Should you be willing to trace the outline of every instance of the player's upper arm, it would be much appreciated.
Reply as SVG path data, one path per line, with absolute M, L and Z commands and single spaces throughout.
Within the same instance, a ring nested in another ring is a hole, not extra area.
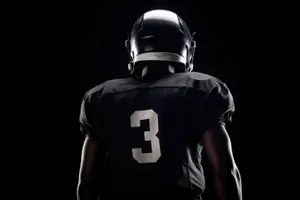
M 207 156 L 209 163 L 212 168 L 213 173 L 217 175 L 221 175 L 231 173 L 236 167 L 234 159 L 232 152 L 231 142 L 227 132 L 223 124 L 218 124 L 213 127 L 209 129 L 203 134 L 202 139 L 204 150 Z
M 82 152 L 80 169 L 79 176 L 79 182 L 84 183 L 86 183 L 91 182 L 95 180 L 99 172 L 98 170 L 104 165 L 106 159 L 107 153 L 107 149 L 105 145 L 100 143 L 92 138 L 90 137 L 86 137 L 82 148 Z
M 229 124 L 232 120 L 232 116 L 234 112 L 235 108 L 233 98 L 230 91 L 226 85 L 220 81 L 216 80 L 216 85 L 210 92 L 206 100 L 206 104 L 205 108 L 206 114 L 205 121 L 206 119 L 206 125 L 205 132 L 202 137 L 203 144 L 206 154 L 214 172 L 219 173 L 227 172 L 235 167 L 235 163 L 233 158 L 230 139 L 226 131 L 225 126 L 228 122 Z
M 103 85 L 99 85 L 86 93 L 82 101 L 79 120 L 80 124 L 80 129 L 82 133 L 86 136 L 82 149 L 82 153 L 80 170 L 79 177 L 79 182 L 90 182 L 94 180 L 97 175 L 98 171 L 96 170 L 102 169 L 100 165 L 104 165 L 106 159 L 107 151 L 107 146 L 105 138 L 106 130 L 106 123 L 105 118 L 106 114 L 106 110 L 104 109 L 107 105 L 103 100 L 102 92 L 103 88 Z

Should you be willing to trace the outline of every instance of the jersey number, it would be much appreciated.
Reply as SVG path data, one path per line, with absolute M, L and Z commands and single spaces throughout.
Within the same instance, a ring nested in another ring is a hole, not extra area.
M 135 160 L 140 163 L 155 163 L 160 158 L 161 154 L 159 138 L 156 136 L 159 130 L 158 125 L 158 115 L 151 109 L 148 110 L 136 111 L 130 116 L 131 127 L 140 127 L 140 121 L 143 120 L 149 120 L 149 126 L 150 130 L 144 132 L 144 141 L 150 141 L 151 143 L 152 152 L 150 153 L 142 153 L 142 149 L 140 148 L 133 148 L 132 151 L 132 155 Z

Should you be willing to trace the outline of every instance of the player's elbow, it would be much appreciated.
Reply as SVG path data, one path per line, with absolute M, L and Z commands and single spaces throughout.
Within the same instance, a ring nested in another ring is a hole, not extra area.
M 92 182 L 79 181 L 77 187 L 76 194 L 77 192 L 77 200 L 90 199 L 96 199 L 91 197 L 94 197 L 96 194 L 96 187 L 95 187 L 96 185 Z
M 95 179 L 87 178 L 80 178 L 78 182 L 78 188 L 81 187 L 87 187 L 92 186 L 96 184 L 96 180 Z
M 78 181 L 77 188 L 77 193 L 78 195 L 82 192 L 83 188 L 88 187 L 86 186 L 88 185 L 83 182 L 82 181 Z
M 239 177 L 239 172 L 238 168 L 234 162 L 229 162 L 231 163 L 227 163 L 222 165 L 217 169 L 216 169 L 214 173 L 215 175 L 216 176 L 222 179 L 226 179 L 228 177 Z
M 237 181 L 239 182 L 240 178 L 240 175 L 238 167 L 235 165 L 233 167 L 228 170 L 229 171 L 227 175 L 227 176 L 231 176 L 233 178 Z
M 83 185 L 81 181 L 80 180 L 77 184 L 77 188 L 76 189 L 77 195 L 79 195 L 83 187 Z

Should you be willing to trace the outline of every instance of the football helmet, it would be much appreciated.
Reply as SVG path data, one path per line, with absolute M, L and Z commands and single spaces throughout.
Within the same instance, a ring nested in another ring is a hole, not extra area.
M 185 71 L 193 71 L 193 60 L 196 44 L 186 24 L 176 13 L 166 10 L 152 10 L 145 13 L 140 17 L 138 18 L 133 27 L 129 38 L 125 41 L 125 45 L 128 51 L 130 61 L 128 65 L 129 71 L 133 74 L 136 63 L 146 61 L 166 61 L 176 63 L 182 63 L 185 67 Z

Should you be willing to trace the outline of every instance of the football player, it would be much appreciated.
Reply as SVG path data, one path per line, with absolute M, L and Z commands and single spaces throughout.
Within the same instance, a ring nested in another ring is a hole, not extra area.
M 123 79 L 109 80 L 93 88 L 86 93 L 82 101 L 80 117 L 81 130 L 86 136 L 83 147 L 77 192 L 77 200 L 95 200 L 97 196 L 97 177 L 103 172 L 105 163 L 108 167 L 108 175 L 107 189 L 108 199 L 147 199 L 151 200 L 164 199 L 201 200 L 205 187 L 205 181 L 203 169 L 201 164 L 202 150 L 206 153 L 213 175 L 216 195 L 219 200 L 242 200 L 241 178 L 232 153 L 231 144 L 225 125 L 230 122 L 235 108 L 233 98 L 226 84 L 214 77 L 201 73 L 193 72 L 193 58 L 196 44 L 185 22 L 175 13 L 165 10 L 153 10 L 145 13 L 134 24 L 130 37 L 126 42 L 130 61 L 128 67 L 131 77 Z

